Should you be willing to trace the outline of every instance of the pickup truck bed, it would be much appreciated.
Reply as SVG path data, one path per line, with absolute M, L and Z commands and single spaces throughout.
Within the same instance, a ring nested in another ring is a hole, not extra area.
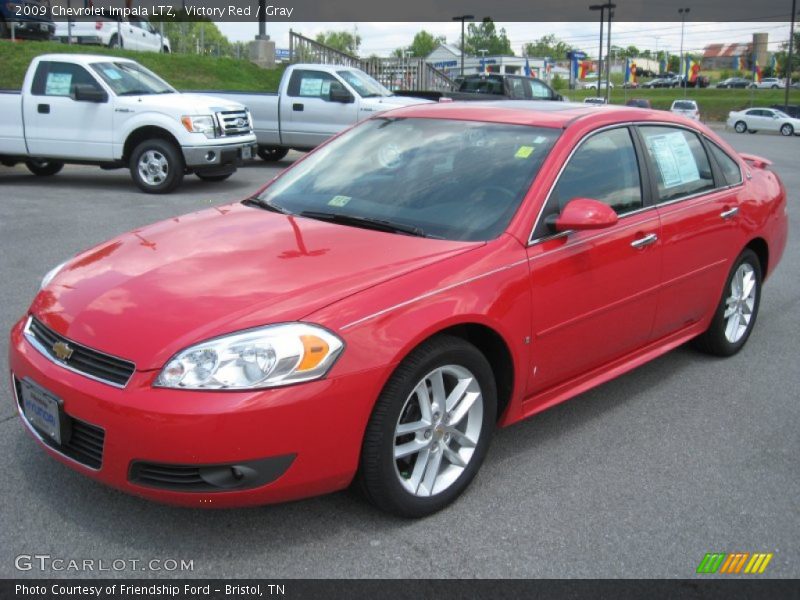
M 0 121 L 0 150 L 8 154 L 23 154 L 27 153 L 27 149 L 24 138 L 23 119 L 22 113 L 21 90 L 10 90 L 4 89 L 0 91 L 0 113 L 3 117 Z

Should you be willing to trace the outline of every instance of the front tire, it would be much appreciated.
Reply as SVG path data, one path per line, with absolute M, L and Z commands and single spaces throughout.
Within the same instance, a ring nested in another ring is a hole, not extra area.
M 402 517 L 423 517 L 442 509 L 455 500 L 467 487 L 479 469 L 488 449 L 495 423 L 497 400 L 495 379 L 488 361 L 476 347 L 457 336 L 440 335 L 424 343 L 412 352 L 397 368 L 384 388 L 375 406 L 364 436 L 358 480 L 367 498 L 381 509 Z
M 185 167 L 181 152 L 174 144 L 167 140 L 155 138 L 150 140 L 146 140 L 137 145 L 130 157 L 129 166 L 132 179 L 143 192 L 154 194 L 163 194 L 172 192 L 181 182 L 183 178 Z
M 695 344 L 702 351 L 709 354 L 725 357 L 730 356 L 740 351 L 747 341 L 755 324 L 760 304 L 762 277 L 761 264 L 756 254 L 751 249 L 745 249 L 738 257 L 726 281 L 722 296 L 708 330 L 695 340 Z
M 790 136 L 794 135 L 794 129 L 792 125 L 787 123 L 782 126 L 780 130 L 781 135 L 786 136 Z
M 280 147 L 270 146 L 259 146 L 257 152 L 258 156 L 263 160 L 267 162 L 275 162 L 280 160 L 288 154 L 289 149 Z
M 36 158 L 32 158 L 25 161 L 26 167 L 35 175 L 45 177 L 54 175 L 61 171 L 64 166 L 64 162 Z
M 747 131 L 747 127 L 746 123 L 742 121 L 738 121 L 737 123 L 736 121 L 734 128 L 736 132 L 741 134 L 746 132 Z

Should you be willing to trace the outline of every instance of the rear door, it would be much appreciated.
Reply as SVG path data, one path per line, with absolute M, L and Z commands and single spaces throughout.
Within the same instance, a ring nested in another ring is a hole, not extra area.
M 737 162 L 692 130 L 673 126 L 639 125 L 638 131 L 653 180 L 651 193 L 655 199 L 661 223 L 663 262 L 663 281 L 653 333 L 654 338 L 661 338 L 693 325 L 708 315 L 716 307 L 725 278 L 742 245 L 739 209 L 742 178 Z
M 595 132 L 582 140 L 572 154 L 554 186 L 536 223 L 528 249 L 532 303 L 533 340 L 528 393 L 539 393 L 601 367 L 645 345 L 651 340 L 661 274 L 660 224 L 657 211 L 649 205 L 648 189 L 636 150 L 637 140 L 625 126 Z M 557 216 L 568 202 L 576 198 L 592 198 L 609 204 L 619 215 L 618 224 L 602 230 L 556 233 L 546 224 L 548 217 Z
M 360 99 L 353 96 L 353 103 L 333 102 L 330 97 L 331 87 L 347 89 L 339 79 L 327 72 L 310 69 L 295 69 L 292 73 L 286 89 L 286 93 L 281 96 L 280 103 L 281 139 L 285 145 L 301 148 L 313 148 L 357 121 Z
M 110 100 L 98 103 L 74 100 L 75 85 L 80 84 L 90 85 L 101 90 L 105 89 L 83 65 L 53 61 L 42 61 L 38 65 L 29 94 L 24 94 L 23 109 L 26 139 L 31 156 L 103 161 L 112 159 L 112 125 L 113 109 Z

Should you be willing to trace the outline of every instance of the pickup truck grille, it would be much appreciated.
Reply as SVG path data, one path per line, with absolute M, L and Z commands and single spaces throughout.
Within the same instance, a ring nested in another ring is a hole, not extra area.
M 246 111 L 224 111 L 217 113 L 218 120 L 222 131 L 222 136 L 231 136 L 249 134 L 251 131 L 248 115 Z

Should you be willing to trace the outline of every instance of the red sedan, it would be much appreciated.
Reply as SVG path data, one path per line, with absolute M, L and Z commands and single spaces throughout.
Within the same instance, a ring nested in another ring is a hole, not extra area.
M 779 264 L 787 239 L 786 192 L 766 160 L 737 153 L 705 126 L 663 112 L 559 103 L 423 104 L 370 118 L 307 155 L 249 199 L 140 228 L 85 252 L 49 272 L 28 312 L 11 331 L 10 370 L 21 421 L 50 455 L 92 478 L 145 498 L 187 506 L 228 507 L 278 502 L 343 489 L 355 480 L 377 506 L 404 516 L 424 516 L 449 504 L 469 485 L 486 454 L 494 427 L 512 424 L 622 374 L 692 339 L 705 352 L 725 356 L 739 352 L 754 329 L 763 283 Z

